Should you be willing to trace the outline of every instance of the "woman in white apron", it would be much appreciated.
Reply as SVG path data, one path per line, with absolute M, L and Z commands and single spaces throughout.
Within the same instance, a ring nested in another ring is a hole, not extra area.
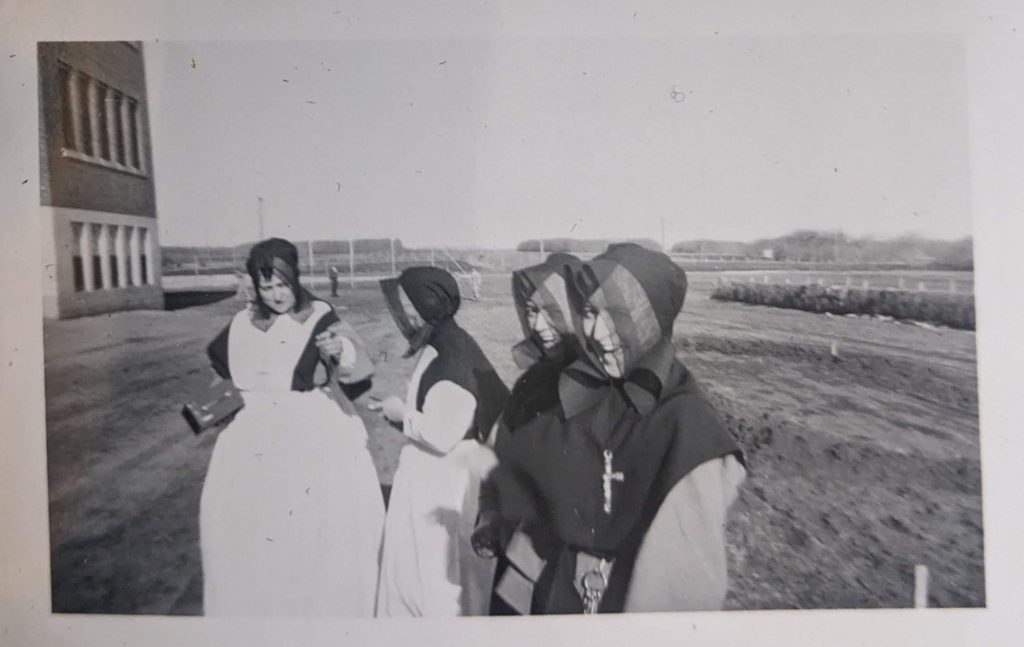
M 355 364 L 367 365 L 365 350 L 352 330 L 339 320 L 330 304 L 314 298 L 299 285 L 296 247 L 282 239 L 271 239 L 254 246 L 246 264 L 257 294 L 250 307 L 237 314 L 208 348 L 216 372 L 239 388 L 245 404 L 217 439 L 201 497 L 200 526 L 206 616 L 373 616 L 385 511 L 378 478 L 369 450 L 365 425 L 352 408 L 342 410 L 343 397 L 333 398 L 319 386 L 327 375 L 323 360 L 336 366 L 329 377 L 343 382 L 363 381 L 369 374 L 352 374 Z
M 381 283 L 396 323 L 411 344 L 407 356 L 419 355 L 404 401 L 394 396 L 384 402 L 384 416 L 402 427 L 410 442 L 403 448 L 393 484 L 387 518 L 377 615 L 444 617 L 487 614 L 493 579 L 494 561 L 477 556 L 469 541 L 476 520 L 480 477 L 494 462 L 493 453 L 483 444 L 508 396 L 508 391 L 474 339 L 453 320 L 461 300 L 456 281 L 447 271 L 428 267 L 412 267 L 398 277 Z

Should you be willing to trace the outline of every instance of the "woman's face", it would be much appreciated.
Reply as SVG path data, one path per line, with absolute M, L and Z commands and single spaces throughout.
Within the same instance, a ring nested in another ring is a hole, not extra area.
M 625 359 L 623 350 L 613 322 L 606 310 L 600 309 L 588 302 L 583 308 L 583 328 L 593 350 L 597 355 L 606 373 L 613 378 L 621 378 L 623 374 L 624 361 Z
M 269 279 L 259 276 L 259 292 L 262 302 L 276 314 L 283 314 L 292 310 L 296 304 L 296 299 L 291 287 L 276 274 L 272 273 Z
M 561 334 L 552 324 L 547 313 L 531 298 L 525 301 L 525 313 L 528 327 L 535 337 L 540 343 L 544 349 L 552 349 L 561 339 Z
M 407 319 L 410 324 L 415 330 L 419 330 L 425 324 L 421 316 L 414 306 L 403 288 L 399 287 L 398 293 L 400 303 Z

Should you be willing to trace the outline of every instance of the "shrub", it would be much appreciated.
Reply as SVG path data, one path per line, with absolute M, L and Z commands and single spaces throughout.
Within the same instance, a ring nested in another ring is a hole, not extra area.
M 903 290 L 826 287 L 818 285 L 792 285 L 725 283 L 717 286 L 712 295 L 712 299 L 799 310 L 818 313 L 870 315 L 881 315 L 903 320 L 913 320 L 937 324 L 959 329 L 975 330 L 974 298 L 971 294 L 928 292 L 915 292 Z

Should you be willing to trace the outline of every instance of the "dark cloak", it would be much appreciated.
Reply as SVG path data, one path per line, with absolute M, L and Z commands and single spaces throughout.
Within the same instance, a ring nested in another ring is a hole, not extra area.
M 600 603 L 600 612 L 622 611 L 637 552 L 663 501 L 675 484 L 704 462 L 733 453 L 743 459 L 739 448 L 719 419 L 694 377 L 674 356 L 671 340 L 672 325 L 685 297 L 685 273 L 666 256 L 632 245 L 612 247 L 576 272 L 570 292 L 578 332 L 585 347 L 580 320 L 582 305 L 596 296 L 611 315 L 626 356 L 624 379 L 611 379 L 604 373 L 596 356 L 586 349 L 591 361 L 579 360 L 562 372 L 559 386 L 560 408 L 541 415 L 516 431 L 515 440 L 504 452 L 505 469 L 495 475 L 504 518 L 519 522 L 545 564 L 534 589 L 533 613 L 581 613 L 584 607 L 573 583 L 577 551 L 614 560 L 608 587 Z M 613 451 L 613 470 L 622 472 L 625 480 L 612 484 L 612 512 L 605 513 L 602 481 L 604 449 Z
M 397 279 L 386 279 L 380 282 L 389 307 L 399 328 L 410 342 L 410 352 L 416 352 L 429 343 L 438 353 L 423 374 L 416 398 L 416 410 L 421 411 L 428 392 L 437 382 L 450 381 L 472 394 L 477 404 L 472 425 L 464 437 L 482 442 L 486 440 L 493 425 L 508 399 L 509 391 L 473 337 L 459 326 L 453 318 L 461 303 L 455 277 L 442 269 L 429 267 L 414 267 L 404 270 Z M 425 324 L 419 328 L 414 328 L 405 316 L 399 297 L 399 289 L 403 290 Z
M 517 428 L 543 411 L 558 404 L 558 380 L 562 370 L 580 356 L 566 293 L 566 282 L 582 262 L 571 254 L 557 253 L 549 256 L 544 263 L 518 270 L 512 274 L 512 289 L 513 299 L 525 338 L 513 348 L 513 355 L 520 368 L 526 369 L 513 386 L 510 398 L 501 418 L 502 431 L 512 433 Z M 560 342 L 550 349 L 545 349 L 532 331 L 527 319 L 526 302 L 532 299 L 547 316 L 553 327 L 561 336 Z

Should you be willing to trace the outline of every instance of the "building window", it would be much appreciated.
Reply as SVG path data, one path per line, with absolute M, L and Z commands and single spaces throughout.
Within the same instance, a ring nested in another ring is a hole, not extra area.
M 122 104 L 122 120 L 124 135 L 124 143 L 126 162 L 129 166 L 141 170 L 141 165 L 139 161 L 139 144 L 137 138 L 137 101 L 127 97 Z
M 149 266 L 150 253 L 151 249 L 151 241 L 149 229 L 140 227 L 142 240 L 140 260 L 141 278 L 141 285 L 147 285 L 151 283 L 152 278 Z
M 138 99 L 130 96 L 61 62 L 58 66 L 58 82 L 60 86 L 60 119 L 64 131 L 62 156 L 139 176 L 146 176 L 142 161 L 142 126 Z
M 93 85 L 93 93 L 91 97 L 92 108 L 90 119 L 95 125 L 96 136 L 94 149 L 96 156 L 104 160 L 110 160 L 110 153 L 108 119 L 107 87 L 96 81 Z
M 110 270 L 110 288 L 116 288 L 122 287 L 120 279 L 118 251 L 117 234 L 118 226 L 111 226 L 103 227 L 105 237 L 108 242 L 108 259 Z M 114 242 L 111 247 L 109 242 Z
M 103 269 L 103 257 L 100 252 L 100 241 L 105 229 L 99 225 L 86 225 L 91 231 L 90 240 L 91 246 L 90 257 L 91 255 L 93 285 L 102 288 L 107 287 L 103 281 L 104 274 Z
M 72 231 L 72 239 L 74 243 L 72 247 L 72 260 L 73 282 L 74 290 L 78 292 L 86 291 L 85 282 L 83 259 L 81 251 L 82 247 L 83 227 L 81 223 L 71 223 Z
M 78 151 L 89 156 L 97 154 L 93 146 L 95 127 L 89 117 L 90 103 L 90 92 L 91 78 L 81 73 L 76 73 L 74 78 L 78 87 L 75 93 L 77 104 L 74 110 L 78 115 L 78 119 L 72 119 L 72 124 L 80 129 L 80 134 L 73 137 Z
M 69 149 L 74 149 L 76 145 L 74 140 L 75 130 L 72 118 L 73 107 L 72 100 L 73 94 L 71 86 L 72 82 L 72 71 L 65 65 L 59 65 L 58 70 L 58 82 L 60 97 L 60 114 L 64 148 Z

